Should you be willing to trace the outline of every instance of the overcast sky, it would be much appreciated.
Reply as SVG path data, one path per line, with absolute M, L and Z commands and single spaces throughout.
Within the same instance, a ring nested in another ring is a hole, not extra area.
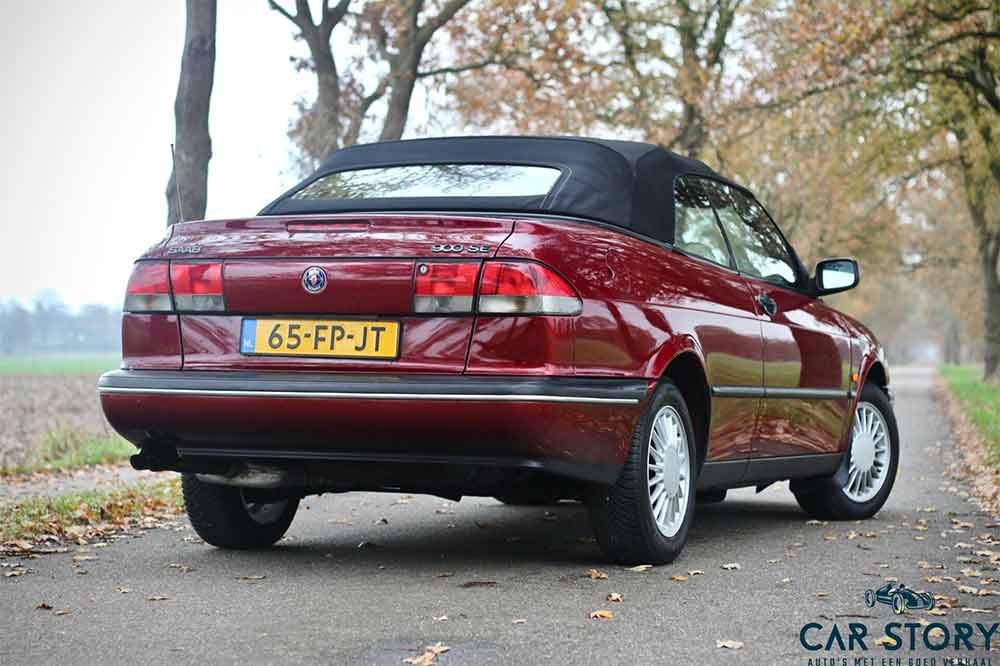
M 166 213 L 164 190 L 170 168 L 169 144 L 173 142 L 173 105 L 183 44 L 184 0 L 62 0 L 55 2 L 16 2 L 6 6 L 0 29 L 0 76 L 5 88 L 0 114 L 0 238 L 5 252 L 0 265 L 0 303 L 13 298 L 29 304 L 42 289 L 56 289 L 72 308 L 90 302 L 120 305 L 132 260 L 163 235 Z M 265 0 L 219 0 L 216 71 L 210 123 L 214 155 L 210 165 L 208 218 L 250 215 L 295 181 L 287 132 L 297 97 L 313 95 L 312 74 L 293 72 L 289 54 L 304 54 L 304 46 L 292 40 L 291 24 L 267 8 Z

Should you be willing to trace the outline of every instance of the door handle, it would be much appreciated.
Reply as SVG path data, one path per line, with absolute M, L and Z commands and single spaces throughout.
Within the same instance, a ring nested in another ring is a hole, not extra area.
M 757 302 L 766 315 L 773 317 L 777 313 L 778 307 L 776 301 L 770 296 L 766 294 L 759 294 L 757 297 Z

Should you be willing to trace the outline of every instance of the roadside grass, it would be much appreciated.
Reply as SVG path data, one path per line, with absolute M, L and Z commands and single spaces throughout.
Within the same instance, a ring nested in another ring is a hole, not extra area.
M 0 475 L 27 474 L 42 471 L 62 470 L 91 465 L 111 463 L 128 459 L 136 450 L 129 442 L 116 435 L 98 436 L 71 430 L 58 430 L 48 433 L 31 453 L 27 461 L 16 466 L 0 467 Z
M 0 375 L 16 375 L 20 376 L 43 375 L 91 375 L 96 376 L 104 372 L 118 368 L 121 362 L 119 354 L 81 354 L 75 355 L 4 356 L 0 356 Z
M 940 369 L 941 375 L 949 388 L 956 397 L 969 420 L 974 424 L 985 442 L 990 448 L 994 465 L 1000 464 L 1000 389 L 982 381 L 982 372 L 980 368 L 964 366 L 945 366 Z
M 32 498 L 8 503 L 0 503 L 0 542 L 7 551 L 32 552 L 35 540 L 76 541 L 101 538 L 130 527 L 153 528 L 163 521 L 172 519 L 181 512 L 183 505 L 179 478 L 155 483 L 141 484 L 111 491 L 92 491 L 49 497 Z

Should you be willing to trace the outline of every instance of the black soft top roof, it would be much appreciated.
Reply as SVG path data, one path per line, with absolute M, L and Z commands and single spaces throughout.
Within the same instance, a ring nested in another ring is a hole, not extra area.
M 422 210 L 476 212 L 538 213 L 588 218 L 626 228 L 640 234 L 672 242 L 674 221 L 673 182 L 677 175 L 691 173 L 724 180 L 702 162 L 685 158 L 655 145 L 638 142 L 567 137 L 486 136 L 437 138 L 384 142 L 360 145 L 334 152 L 316 171 L 262 210 L 260 215 L 278 215 L 362 211 L 417 211 Z M 318 179 L 336 172 L 391 166 L 464 163 L 470 164 L 507 164 L 545 166 L 561 169 L 562 175 L 547 195 L 524 197 L 440 197 L 318 200 L 291 198 L 294 194 Z

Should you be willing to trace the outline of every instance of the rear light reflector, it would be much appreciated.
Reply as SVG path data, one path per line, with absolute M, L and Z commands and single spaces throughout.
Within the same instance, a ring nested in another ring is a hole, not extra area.
M 472 313 L 476 283 L 480 266 L 479 262 L 471 263 L 447 262 L 418 263 L 415 284 L 414 311 L 418 313 Z
M 168 312 L 172 310 L 172 306 L 168 276 L 168 262 L 137 262 L 134 267 L 128 283 L 123 310 L 130 312 Z
M 181 263 L 173 262 L 170 268 L 171 283 L 177 311 L 224 311 L 222 263 Z
M 525 262 L 486 262 L 483 273 L 478 308 L 480 313 L 505 314 L 526 314 L 571 315 L 580 314 L 583 304 L 576 292 L 562 277 L 543 265 Z

